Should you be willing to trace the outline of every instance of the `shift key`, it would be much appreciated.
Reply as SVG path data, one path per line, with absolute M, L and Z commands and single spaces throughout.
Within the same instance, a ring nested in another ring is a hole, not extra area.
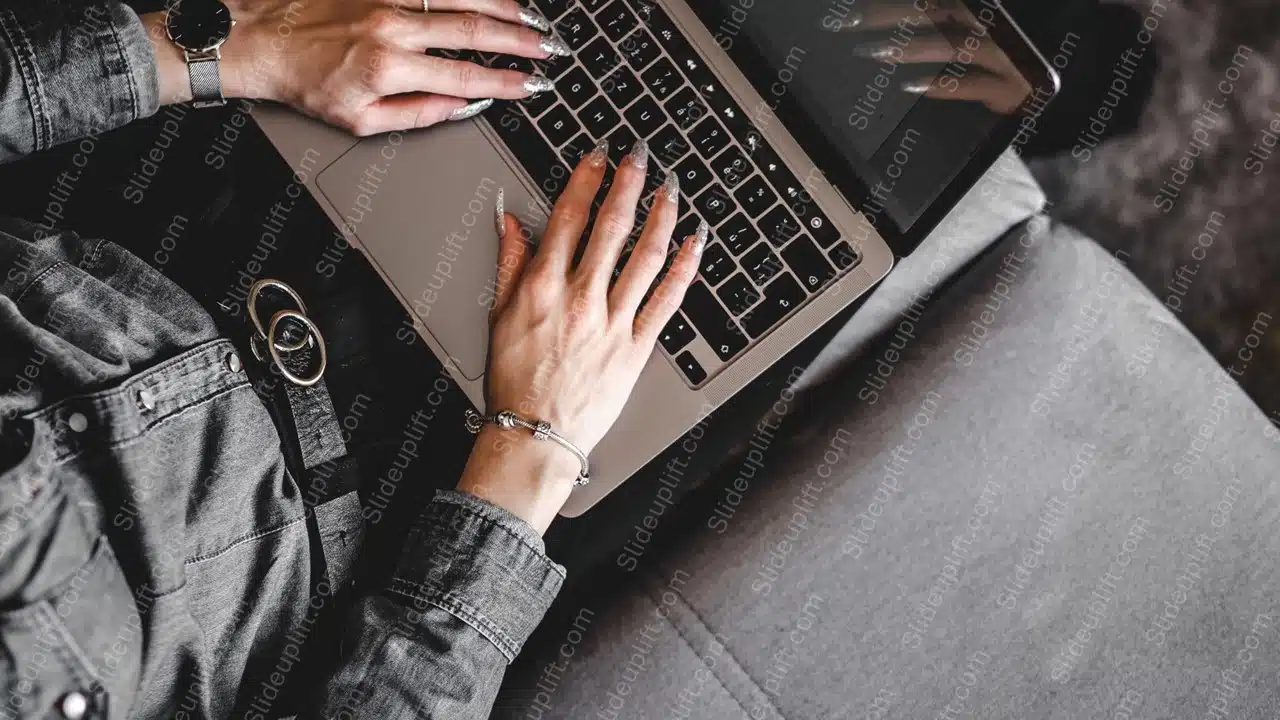
M 690 321 L 721 360 L 728 361 L 748 345 L 748 340 L 735 322 L 703 282 L 697 281 L 689 288 L 681 308 Z

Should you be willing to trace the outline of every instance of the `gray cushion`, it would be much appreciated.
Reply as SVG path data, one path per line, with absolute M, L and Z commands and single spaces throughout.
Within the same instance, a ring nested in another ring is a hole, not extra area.
M 842 406 L 798 448 L 768 451 L 737 505 L 726 502 L 615 605 L 591 608 L 532 664 L 534 675 L 510 678 L 509 685 L 527 689 L 496 710 L 499 717 L 877 718 L 882 717 L 1272 717 L 1280 708 L 1274 676 L 1280 660 L 1277 618 L 1280 495 L 1273 483 L 1280 445 L 1272 426 L 1170 313 L 1110 256 L 1068 228 L 1035 222 L 1004 240 L 904 334 L 889 334 L 821 390 Z

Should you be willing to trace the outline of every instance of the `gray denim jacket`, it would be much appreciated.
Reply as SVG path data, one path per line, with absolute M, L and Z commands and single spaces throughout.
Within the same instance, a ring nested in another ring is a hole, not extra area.
M 150 266 L 112 244 L 8 219 L 0 222 L 0 718 L 71 717 L 126 718 L 267 718 L 299 711 L 283 705 L 284 688 L 304 685 L 305 716 L 360 718 L 486 718 L 505 669 L 543 616 L 564 580 L 564 569 L 548 559 L 535 530 L 504 510 L 464 494 L 440 493 L 422 512 L 407 538 L 394 576 L 385 588 L 367 588 L 348 609 L 312 590 L 316 539 L 299 487 L 283 460 L 278 432 L 227 342 L 193 299 Z M 0 4 L 0 160 L 130 122 L 156 111 L 155 71 L 150 44 L 134 12 L 117 3 L 16 2 Z M 302 650 L 320 615 L 345 611 L 341 660 L 321 677 L 301 678 Z

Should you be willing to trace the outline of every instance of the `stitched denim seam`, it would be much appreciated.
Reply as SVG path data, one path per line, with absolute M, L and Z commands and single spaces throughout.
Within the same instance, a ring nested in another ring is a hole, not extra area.
M 8 38 L 28 89 L 28 105 L 31 113 L 34 141 L 33 149 L 37 151 L 47 148 L 49 141 L 48 136 L 52 132 L 49 126 L 50 121 L 43 107 L 42 89 L 38 69 L 34 63 L 35 53 L 25 32 L 15 13 L 11 10 L 0 10 L 0 28 Z M 3 22 L 6 17 L 10 18 L 10 23 Z
M 108 22 L 107 26 L 110 32 L 117 57 L 120 61 L 125 71 L 125 83 L 128 89 L 130 98 L 130 121 L 138 119 L 139 106 L 132 68 L 123 50 L 123 46 L 118 29 L 114 22 Z
M 184 560 L 184 566 L 197 564 L 208 560 L 215 559 L 240 546 L 248 543 L 283 531 L 305 520 L 307 516 L 303 515 L 286 521 L 277 526 L 245 535 L 232 541 L 225 548 L 200 556 Z
M 12 299 L 15 306 L 19 306 L 25 296 L 41 282 L 45 279 L 45 277 L 60 266 L 69 265 L 65 260 L 58 260 L 43 270 L 32 279 L 23 290 Z
M 401 579 L 394 579 L 388 591 L 402 596 L 411 601 L 427 603 L 457 618 L 473 628 L 492 643 L 511 662 L 519 652 L 521 646 L 500 627 L 477 609 L 459 599 L 451 593 L 442 596 L 438 593 L 416 583 Z M 401 584 L 419 590 L 426 594 L 410 592 L 400 588 Z
M 60 642 L 52 643 L 52 648 L 67 668 L 75 675 L 78 682 L 86 685 L 97 679 L 91 662 L 74 638 L 60 616 L 54 609 L 48 600 L 40 602 L 41 611 L 39 616 L 43 624 L 48 631 L 58 636 Z
M 460 511 L 489 525 L 498 528 L 517 541 L 534 555 L 537 559 L 547 561 L 544 563 L 563 578 L 567 576 L 566 572 L 549 560 L 544 552 L 539 550 L 531 545 L 521 536 L 501 523 L 498 519 L 486 516 L 476 509 L 448 497 L 436 498 L 433 502 L 452 505 Z

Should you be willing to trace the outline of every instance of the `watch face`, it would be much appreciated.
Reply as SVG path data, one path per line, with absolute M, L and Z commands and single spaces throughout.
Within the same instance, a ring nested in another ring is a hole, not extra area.
M 230 32 L 232 21 L 229 9 L 217 0 L 182 0 L 171 5 L 166 16 L 166 29 L 171 40 L 184 49 L 190 51 L 203 51 L 212 49 L 225 41 Z

